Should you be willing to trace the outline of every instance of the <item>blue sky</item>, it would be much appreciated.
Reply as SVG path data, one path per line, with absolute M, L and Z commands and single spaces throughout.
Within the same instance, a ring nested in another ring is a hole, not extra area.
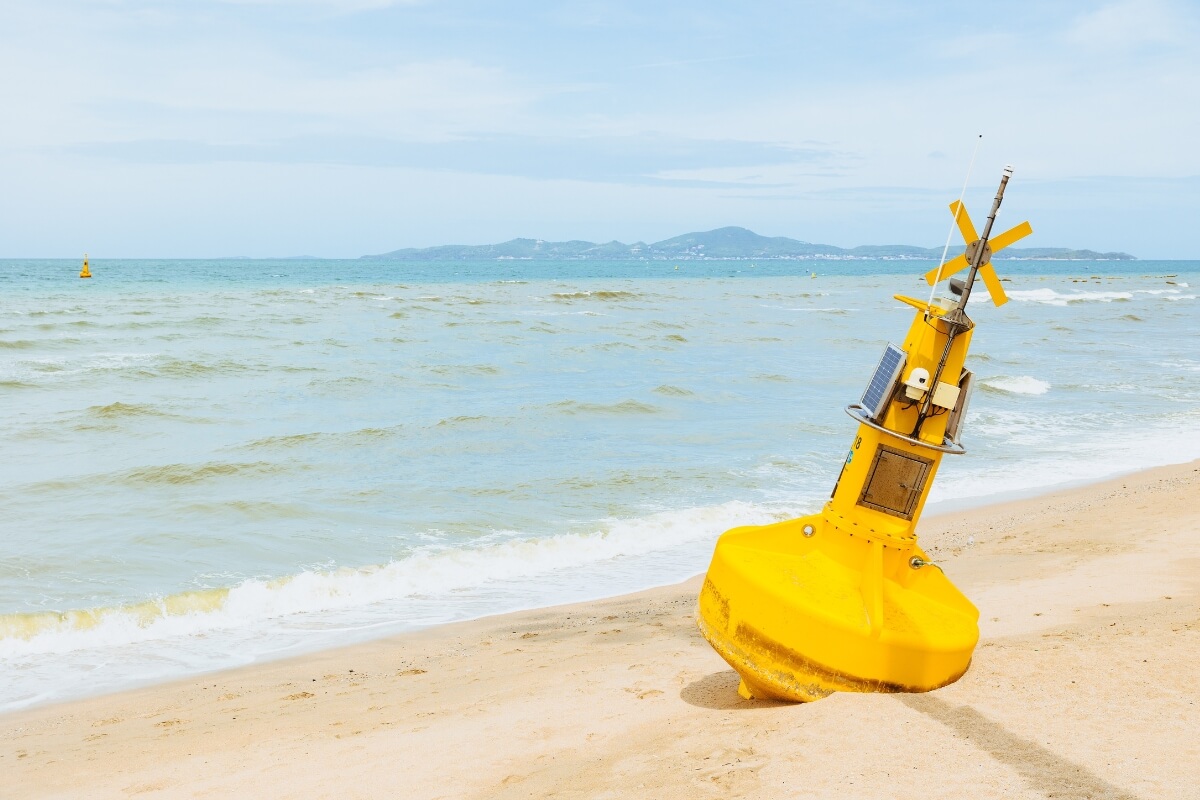
M 1017 169 L 999 225 L 1030 219 L 1036 231 L 1028 245 L 1124 250 L 1145 258 L 1200 258 L 1193 231 L 1200 206 L 1200 6 L 1183 2 L 1017 2 L 992 4 L 861 2 L 453 2 L 449 0 L 106 0 L 0 1 L 0 257 L 76 256 L 86 250 L 95 257 L 346 256 L 446 243 L 486 243 L 516 238 L 651 241 L 726 225 L 835 245 L 902 243 L 941 246 L 979 132 L 984 135 L 966 202 L 981 219 L 1006 162 Z

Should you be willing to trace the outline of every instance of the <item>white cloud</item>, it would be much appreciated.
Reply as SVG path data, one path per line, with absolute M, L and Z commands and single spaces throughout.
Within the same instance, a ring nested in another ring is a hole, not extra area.
M 1200 120 L 1200 51 L 1193 47 L 1197 20 L 1189 7 L 1163 2 L 1093 4 L 1083 16 L 1057 6 L 1031 4 L 977 35 L 970 21 L 932 12 L 867 24 L 834 10 L 810 47 L 747 53 L 773 33 L 758 25 L 726 39 L 701 36 L 683 17 L 627 7 L 585 6 L 603 25 L 556 21 L 549 10 L 438 7 L 437 12 L 346 15 L 390 4 L 385 0 L 225 0 L 39 4 L 17 3 L 0 28 L 0 105 L 13 123 L 0 128 L 0 156 L 16 195 L 55 182 L 66 186 L 135 175 L 148 186 L 167 172 L 203 184 L 217 152 L 252 154 L 218 169 L 228 181 L 244 174 L 283 176 L 288 169 L 334 184 L 352 165 L 361 179 L 370 163 L 416 183 L 416 166 L 456 170 L 456 186 L 507 187 L 493 197 L 546 219 L 592 219 L 600 202 L 614 202 L 612 236 L 633 237 L 637 225 L 659 227 L 663 236 L 702 226 L 701 217 L 718 225 L 808 214 L 834 232 L 839 216 L 872 201 L 891 218 L 906 202 L 890 191 L 958 191 L 977 134 L 986 134 L 973 182 L 991 189 L 1005 161 L 1017 166 L 1017 185 L 1087 176 L 1177 176 L 1200 174 L 1200 152 L 1191 140 Z M 443 143 L 413 152 L 446 151 L 456 158 L 372 160 L 362 142 Z M 117 157 L 146 142 L 206 156 L 208 164 L 187 165 Z M 631 175 L 691 185 L 653 191 L 672 206 L 648 204 L 643 222 L 629 211 L 651 188 L 616 185 Z M 837 157 L 817 160 L 757 158 L 753 143 L 806 150 L 814 140 Z M 1054 214 L 1076 217 L 1093 189 L 1069 184 Z M 134 191 L 114 192 L 112 202 L 135 219 L 148 202 Z M 680 141 L 722 145 L 684 162 L 667 156 Z M 1163 190 L 1195 208 L 1183 189 L 1170 184 Z M 266 150 L 275 166 L 247 166 Z M 383 197 L 385 179 L 362 184 Z M 40 212 L 51 219 L 55 203 L 48 195 Z M 534 197 L 553 190 L 559 207 Z M 494 214 L 484 197 L 475 214 Z M 841 243 L 865 241 L 849 229 Z M 1072 244 L 1100 246 L 1082 234 Z M 301 164 L 342 164 L 320 171 Z M 693 214 L 696 222 L 661 222 Z
M 1143 46 L 1180 44 L 1194 39 L 1195 15 L 1189 9 L 1159 0 L 1123 0 L 1079 16 L 1066 33 L 1065 39 L 1072 44 L 1092 49 L 1134 48 Z
M 499 69 L 479 66 L 464 60 L 450 60 L 409 63 L 322 76 L 289 64 L 272 71 L 247 69 L 245 65 L 191 67 L 166 75 L 138 92 L 137 99 L 172 109 L 301 115 L 314 119 L 325 119 L 340 126 L 361 126 L 412 135 L 444 135 L 456 128 L 478 127 L 530 104 L 537 96 L 535 91 L 519 88 Z
M 228 5 L 253 5 L 300 9 L 322 9 L 338 13 L 354 13 L 362 11 L 375 10 L 399 6 L 410 6 L 426 4 L 427 0 L 212 0 L 217 3 Z

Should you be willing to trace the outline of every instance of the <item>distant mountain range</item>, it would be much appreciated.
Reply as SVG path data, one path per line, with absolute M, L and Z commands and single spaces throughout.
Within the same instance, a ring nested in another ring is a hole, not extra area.
M 785 237 L 764 237 L 742 227 L 725 227 L 709 231 L 686 234 L 651 244 L 640 242 L 629 244 L 613 241 L 600 244 L 578 240 L 559 242 L 520 238 L 493 245 L 447 245 L 424 248 L 407 248 L 361 258 L 402 260 L 445 261 L 497 259 L 543 260 L 643 260 L 748 259 L 939 259 L 943 248 L 928 248 L 906 245 L 876 245 L 847 248 L 805 242 Z M 997 257 L 1008 259 L 1116 260 L 1136 260 L 1134 256 L 1121 252 L 1101 252 L 1060 248 L 1007 248 Z M 960 247 L 949 252 L 951 257 L 962 251 Z

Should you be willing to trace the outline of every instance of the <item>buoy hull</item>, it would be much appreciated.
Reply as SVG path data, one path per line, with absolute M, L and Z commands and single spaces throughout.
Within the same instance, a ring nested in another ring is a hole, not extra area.
M 912 556 L 925 557 L 918 548 L 888 546 L 840 531 L 820 514 L 766 526 L 736 528 L 720 537 L 699 599 L 698 622 L 702 634 L 743 679 L 742 693 L 765 699 L 813 701 L 836 691 L 875 692 L 924 692 L 950 684 L 967 672 L 978 637 L 978 611 L 936 566 L 911 567 Z M 804 536 L 806 525 L 814 532 Z

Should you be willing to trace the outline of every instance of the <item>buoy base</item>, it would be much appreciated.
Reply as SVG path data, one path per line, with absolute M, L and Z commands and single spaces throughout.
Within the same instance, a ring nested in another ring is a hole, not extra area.
M 734 529 L 724 534 L 718 542 L 700 597 L 697 619 L 701 633 L 740 676 L 739 695 L 807 703 L 840 691 L 869 692 L 924 692 L 950 684 L 966 673 L 978 636 L 978 612 L 936 566 L 911 567 L 912 556 L 925 557 L 913 544 L 906 548 L 888 547 L 861 536 L 850 536 L 819 515 L 765 526 Z M 805 525 L 816 530 L 811 537 L 802 534 Z

